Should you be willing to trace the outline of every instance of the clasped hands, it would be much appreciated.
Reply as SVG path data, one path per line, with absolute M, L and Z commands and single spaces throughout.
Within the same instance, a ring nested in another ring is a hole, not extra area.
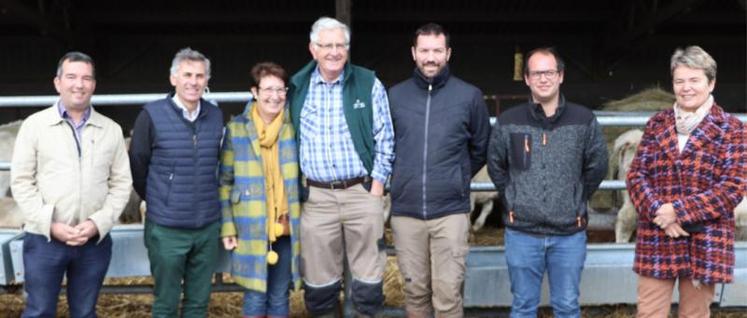
M 685 231 L 679 223 L 677 223 L 675 210 L 671 203 L 667 203 L 658 208 L 656 212 L 656 216 L 653 220 L 653 223 L 657 225 L 659 228 L 663 229 L 668 236 L 674 238 L 685 237 L 689 236 L 689 233 Z
M 50 230 L 52 237 L 71 246 L 79 246 L 83 245 L 92 237 L 98 234 L 98 229 L 94 222 L 89 219 L 75 226 L 71 226 L 67 224 L 59 222 L 52 222 Z

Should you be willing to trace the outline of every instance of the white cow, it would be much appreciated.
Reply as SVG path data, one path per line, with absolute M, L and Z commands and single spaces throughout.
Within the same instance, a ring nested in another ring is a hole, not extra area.
M 12 158 L 13 150 L 17 134 L 22 122 L 21 120 L 1 125 L 0 126 L 0 162 L 10 162 Z M 9 171 L 0 171 L 0 197 L 10 196 L 10 175 Z
M 493 211 L 494 202 L 498 197 L 498 192 L 470 191 L 470 211 L 473 213 L 477 204 L 482 206 L 479 217 L 475 221 L 472 228 L 476 231 L 482 228 L 488 216 Z M 487 166 L 484 166 L 471 181 L 476 182 L 491 182 L 487 170 Z M 391 199 L 388 193 L 384 198 L 384 213 L 385 219 L 388 223 L 389 219 L 391 206 Z
M 12 198 L 8 197 L 0 197 L 0 228 L 13 228 L 20 229 L 23 223 L 23 216 L 19 208 L 16 203 Z
M 474 222 L 472 227 L 473 231 L 477 231 L 483 227 L 488 216 L 493 212 L 494 202 L 498 197 L 498 191 L 492 191 L 488 192 L 482 191 L 470 191 L 470 210 L 473 214 L 477 204 L 481 204 L 481 210 L 479 216 Z M 473 177 L 472 182 L 485 182 L 492 183 L 492 182 L 488 174 L 487 165 L 486 165 Z
M 635 155 L 636 150 L 642 136 L 642 131 L 635 129 L 626 132 L 620 135 L 615 141 L 613 149 L 613 157 L 619 164 L 619 168 L 616 177 L 621 180 L 625 180 L 628 171 Z M 634 207 L 627 191 L 621 191 L 623 199 L 623 205 L 618 211 L 615 229 L 616 243 L 625 243 L 629 242 L 637 225 L 637 213 Z M 747 197 L 744 197 L 734 210 L 736 221 L 736 240 L 747 240 Z
M 14 212 L 19 210 L 12 198 L 4 198 L 11 194 L 10 189 L 10 175 L 9 171 L 0 171 L 0 200 L 0 227 L 15 227 L 20 226 L 20 218 L 16 223 L 16 218 L 7 216 Z M 20 120 L 5 124 L 0 125 L 0 162 L 10 162 L 12 158 L 13 150 L 18 132 L 23 121 Z M 141 221 L 140 204 L 141 200 L 135 192 L 131 190 L 130 200 L 120 218 L 123 223 L 132 223 Z M 129 146 L 129 138 L 125 138 Z
M 739 241 L 747 241 L 747 195 L 742 200 L 737 206 L 734 210 L 735 217 L 736 221 L 736 235 L 735 239 Z
M 617 174 L 614 176 L 619 180 L 626 180 L 626 176 L 634 159 L 637 147 L 642 137 L 643 133 L 640 129 L 635 129 L 624 132 L 616 139 L 613 146 L 613 152 L 611 158 L 617 162 Z M 619 210 L 617 215 L 615 227 L 615 235 L 617 243 L 625 243 L 630 241 L 633 232 L 636 228 L 637 218 L 637 214 L 627 190 L 622 190 L 621 195 L 623 200 L 623 204 Z

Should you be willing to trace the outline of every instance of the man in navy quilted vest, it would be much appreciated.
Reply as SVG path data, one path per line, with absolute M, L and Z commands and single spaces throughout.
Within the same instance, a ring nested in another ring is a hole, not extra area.
M 222 113 L 218 107 L 202 98 L 210 76 L 210 60 L 198 51 L 186 48 L 179 51 L 173 59 L 170 71 L 170 81 L 176 90 L 162 99 L 146 104 L 136 120 L 131 143 L 130 158 L 135 190 L 147 203 L 144 237 L 149 256 L 151 272 L 154 279 L 154 301 L 152 311 L 152 317 L 178 317 L 181 306 L 181 317 L 206 317 L 210 294 L 211 278 L 218 258 L 219 236 L 221 215 L 218 194 L 217 170 L 223 127 Z M 182 299 L 182 281 L 184 294 Z

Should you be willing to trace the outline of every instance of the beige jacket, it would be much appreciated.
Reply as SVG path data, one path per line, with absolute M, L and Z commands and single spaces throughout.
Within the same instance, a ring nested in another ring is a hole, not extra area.
M 24 215 L 24 231 L 46 236 L 49 241 L 51 222 L 62 222 L 73 226 L 90 218 L 97 226 L 101 240 L 107 235 L 124 208 L 129 197 L 132 182 L 128 158 L 121 127 L 115 122 L 92 109 L 90 116 L 81 134 L 81 155 L 79 156 L 72 127 L 60 116 L 56 105 L 33 114 L 24 121 L 17 136 L 11 166 L 11 187 L 13 196 Z

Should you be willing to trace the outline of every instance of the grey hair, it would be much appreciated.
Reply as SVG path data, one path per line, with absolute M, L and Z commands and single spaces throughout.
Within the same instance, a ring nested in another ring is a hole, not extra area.
M 340 29 L 344 32 L 346 46 L 349 46 L 350 40 L 350 31 L 349 27 L 345 24 L 333 18 L 327 17 L 322 17 L 315 21 L 311 28 L 310 37 L 310 41 L 313 43 L 318 43 L 319 37 L 319 33 L 323 30 Z
M 704 50 L 698 46 L 689 46 L 684 49 L 680 48 L 676 49 L 671 58 L 670 66 L 672 75 L 678 66 L 684 66 L 693 69 L 702 69 L 710 83 L 716 79 L 717 69 L 717 62 Z
M 71 51 L 62 56 L 58 62 L 56 74 L 56 77 L 61 77 L 63 70 L 62 68 L 65 61 L 74 62 L 82 62 L 91 65 L 92 70 L 92 74 L 95 79 L 95 64 L 92 58 L 88 55 L 84 53 L 76 51 Z
M 188 47 L 182 49 L 176 53 L 175 57 L 173 58 L 172 63 L 170 70 L 170 75 L 176 75 L 178 71 L 179 65 L 184 61 L 189 61 L 202 62 L 205 64 L 206 78 L 209 79 L 211 75 L 211 64 L 209 59 L 204 55 L 198 51 L 192 49 Z

